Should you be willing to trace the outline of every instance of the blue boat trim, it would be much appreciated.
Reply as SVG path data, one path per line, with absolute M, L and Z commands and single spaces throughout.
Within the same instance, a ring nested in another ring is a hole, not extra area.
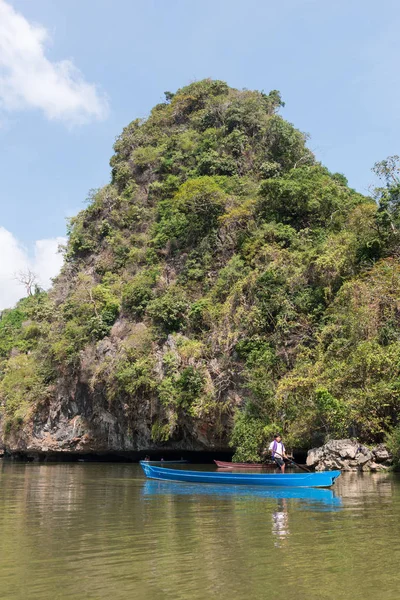
M 157 479 L 167 481 L 172 481 L 198 483 L 213 483 L 257 486 L 302 487 L 331 487 L 340 475 L 342 471 L 326 471 L 311 473 L 272 474 L 219 472 L 213 471 L 193 471 L 160 467 L 152 465 L 145 461 L 141 461 L 140 463 L 146 476 L 151 479 Z
M 188 464 L 190 460 L 186 460 L 180 459 L 182 460 L 146 460 L 142 461 L 145 462 L 151 465 L 155 465 L 174 464 Z

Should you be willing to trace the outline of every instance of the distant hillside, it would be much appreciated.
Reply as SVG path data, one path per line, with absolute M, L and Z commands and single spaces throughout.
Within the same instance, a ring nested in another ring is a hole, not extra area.
M 166 95 L 166 101 L 154 107 L 148 119 L 130 122 L 115 142 L 111 183 L 91 194 L 87 208 L 70 221 L 64 267 L 52 290 L 23 299 L 14 310 L 4 311 L 0 322 L 0 371 L 1 433 L 4 445 L 12 451 L 37 452 L 167 449 L 225 449 L 233 444 L 238 460 L 257 459 L 264 442 L 276 428 L 284 432 L 289 445 L 304 447 L 330 437 L 354 435 L 365 441 L 380 441 L 396 423 L 400 402 L 400 266 L 398 257 L 396 181 L 390 179 L 392 164 L 382 162 L 377 168 L 388 184 L 377 192 L 378 203 L 349 188 L 345 176 L 328 172 L 306 147 L 306 136 L 277 114 L 282 104 L 279 92 L 238 91 L 221 81 L 203 80 Z

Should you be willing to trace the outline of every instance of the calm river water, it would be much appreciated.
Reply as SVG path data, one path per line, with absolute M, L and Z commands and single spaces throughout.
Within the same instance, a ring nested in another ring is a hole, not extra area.
M 88 463 L 36 465 L 1 462 L 0 468 L 0 600 L 150 600 L 167 599 L 202 600 L 216 597 L 222 600 L 281 598 L 285 600 L 397 600 L 400 596 L 400 479 L 398 475 L 343 474 L 333 490 L 304 490 L 300 492 L 280 491 L 165 483 L 145 480 L 139 465 Z

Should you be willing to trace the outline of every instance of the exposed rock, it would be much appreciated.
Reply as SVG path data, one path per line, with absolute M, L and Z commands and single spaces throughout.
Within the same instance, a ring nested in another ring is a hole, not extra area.
M 355 444 L 352 440 L 348 439 L 349 440 L 331 440 L 323 447 L 325 448 L 324 453 L 328 452 L 334 455 L 338 455 L 339 457 L 344 458 L 355 459 L 358 449 L 358 444 Z
M 365 465 L 367 462 L 371 462 L 373 458 L 373 456 L 372 452 L 365 452 L 360 451 L 356 456 L 356 461 L 358 464 L 359 465 Z
M 391 465 L 392 457 L 387 448 L 382 443 L 372 449 L 367 448 L 355 440 L 349 439 L 331 440 L 323 446 L 309 450 L 307 458 L 307 465 L 314 467 L 316 471 L 321 471 L 335 469 L 350 471 L 384 471 Z
M 388 469 L 389 467 L 382 464 L 379 464 L 375 462 L 370 462 L 368 466 L 370 471 L 384 471 Z
M 383 463 L 387 461 L 391 461 L 392 457 L 388 450 L 383 443 L 378 445 L 372 451 L 376 462 L 379 463 Z
M 308 451 L 307 460 L 307 465 L 313 466 L 317 464 L 324 458 L 324 454 L 323 447 L 318 447 L 320 448 L 314 448 Z
M 6 454 L 12 456 L 26 456 L 34 458 L 59 454 L 123 454 L 154 451 L 202 451 L 206 450 L 225 451 L 229 450 L 227 435 L 228 424 L 223 422 L 225 429 L 223 436 L 210 421 L 189 418 L 176 429 L 167 442 L 155 441 L 152 436 L 152 425 L 158 414 L 158 407 L 156 403 L 152 406 L 150 401 L 136 404 L 133 416 L 131 407 L 121 400 L 111 407 L 100 390 L 93 392 L 89 386 L 92 375 L 89 354 L 83 353 L 83 365 L 79 379 L 66 379 L 55 386 L 51 402 L 46 403 L 38 410 L 33 419 L 17 430 L 11 429 L 5 436 L 4 421 L 0 416 L 0 441 Z M 109 351 L 109 346 L 102 342 L 101 351 Z M 167 347 L 172 348 L 171 342 Z

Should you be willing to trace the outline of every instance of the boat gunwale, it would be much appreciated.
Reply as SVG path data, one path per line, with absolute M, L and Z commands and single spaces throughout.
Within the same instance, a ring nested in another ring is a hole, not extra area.
M 161 460 L 142 460 L 144 461 L 139 461 L 150 465 L 151 466 L 161 466 L 164 464 L 189 464 L 189 460 Z
M 233 469 L 237 468 L 244 469 L 244 468 L 255 469 L 276 468 L 277 464 L 273 462 L 267 463 L 235 463 L 223 461 L 214 460 L 214 462 L 218 468 L 222 468 Z

